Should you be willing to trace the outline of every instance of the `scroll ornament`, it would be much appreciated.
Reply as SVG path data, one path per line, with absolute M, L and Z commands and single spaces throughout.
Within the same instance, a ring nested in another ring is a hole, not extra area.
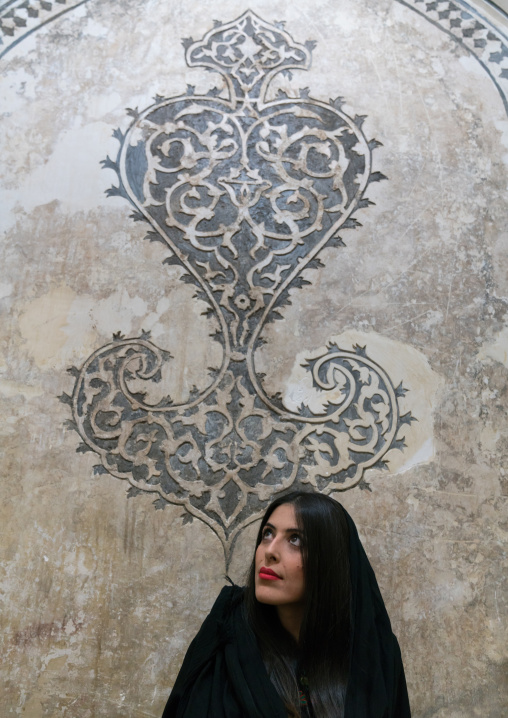
M 172 355 L 152 342 L 147 332 L 133 339 L 115 335 L 112 342 L 94 352 L 80 369 L 71 369 L 76 379 L 72 395 L 60 397 L 72 406 L 73 420 L 68 424 L 82 436 L 79 451 L 93 451 L 101 458 L 96 473 L 108 473 L 130 483 L 129 495 L 151 491 L 159 508 L 171 503 L 185 507 L 184 521 L 197 517 L 215 530 L 228 557 L 239 530 L 260 516 L 274 495 L 284 490 L 309 486 L 326 493 L 367 485 L 363 476 L 368 467 L 386 468 L 385 453 L 405 446 L 401 428 L 414 420 L 410 413 L 401 416 L 398 400 L 406 393 L 400 384 L 396 389 L 386 372 L 359 345 L 349 352 L 335 345 L 305 363 L 314 387 L 322 393 L 322 410 L 315 414 L 304 402 L 297 410 L 289 410 L 280 394 L 269 395 L 255 366 L 255 352 L 263 343 L 263 329 L 268 323 L 281 319 L 292 292 L 308 283 L 301 270 L 323 268 L 319 255 L 324 248 L 344 245 L 338 233 L 358 225 L 352 213 L 371 204 L 364 195 L 368 184 L 386 178 L 372 170 L 372 152 L 379 143 L 367 140 L 362 131 L 363 117 L 345 115 L 341 98 L 327 103 L 310 98 L 308 89 L 291 96 L 280 90 L 274 98 L 269 86 L 277 74 L 310 68 L 312 43 L 297 44 L 280 23 L 271 25 L 249 11 L 233 22 L 215 25 L 200 41 L 184 40 L 187 65 L 221 73 L 227 92 L 214 89 L 200 97 L 190 86 L 185 96 L 157 99 L 144 112 L 131 111 L 134 120 L 126 133 L 115 132 L 121 146 L 116 160 L 103 162 L 118 173 L 119 186 L 109 190 L 109 195 L 121 195 L 135 207 L 134 218 L 150 224 L 149 239 L 162 242 L 171 255 L 163 261 L 184 268 L 183 281 L 193 284 L 215 328 L 212 338 L 223 346 L 221 367 L 211 369 L 207 388 L 191 391 L 186 401 L 176 403 L 169 397 L 150 399 Z

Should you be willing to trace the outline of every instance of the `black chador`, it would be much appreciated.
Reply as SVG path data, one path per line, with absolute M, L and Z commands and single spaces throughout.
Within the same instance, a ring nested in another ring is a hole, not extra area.
M 162 718 L 287 718 L 287 710 L 268 676 L 253 632 L 247 622 L 243 599 L 244 590 L 237 586 L 226 586 L 221 592 L 209 614 L 188 650 Z M 350 539 L 349 551 L 352 593 L 352 629 L 349 676 L 346 694 L 344 718 L 410 718 L 410 710 L 400 650 L 381 596 L 374 573 L 361 543 L 353 520 L 347 515 Z M 310 709 L 303 708 L 302 716 Z

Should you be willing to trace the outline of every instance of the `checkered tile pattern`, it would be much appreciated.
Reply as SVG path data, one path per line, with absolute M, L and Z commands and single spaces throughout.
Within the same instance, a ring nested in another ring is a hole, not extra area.
M 507 100 L 508 98 L 508 45 L 506 39 L 479 18 L 474 16 L 461 2 L 446 0 L 406 0 L 405 4 L 411 6 L 425 17 L 434 21 L 442 28 L 456 37 L 463 45 L 480 59 L 498 83 Z
M 0 53 L 4 54 L 9 46 L 22 38 L 56 16 L 78 4 L 80 0 L 8 0 L 0 4 Z

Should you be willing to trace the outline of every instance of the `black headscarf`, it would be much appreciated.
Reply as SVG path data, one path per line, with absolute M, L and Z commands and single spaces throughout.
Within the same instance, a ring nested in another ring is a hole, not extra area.
M 226 586 L 222 590 L 206 620 L 190 645 L 162 718 L 287 718 L 287 710 L 267 674 L 255 637 L 246 619 L 243 600 L 244 590 L 237 586 Z M 351 542 L 349 551 L 352 593 L 352 623 L 350 669 L 345 702 L 345 718 L 410 718 L 410 710 L 400 650 L 381 596 L 374 573 L 358 536 L 355 524 L 346 511 Z
M 396 638 L 392 631 L 390 621 L 372 568 L 361 543 L 355 524 L 344 509 L 348 521 L 350 546 L 349 550 L 352 596 L 352 626 L 350 668 L 345 705 L 345 718 L 410 718 L 410 709 L 400 649 Z

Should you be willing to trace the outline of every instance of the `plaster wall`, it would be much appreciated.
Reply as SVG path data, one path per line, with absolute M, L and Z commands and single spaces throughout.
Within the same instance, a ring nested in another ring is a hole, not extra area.
M 470 3 L 328 0 L 281 2 L 222 0 L 218 3 L 111 0 L 2 6 L 1 151 L 0 389 L 1 525 L 0 559 L 2 716 L 87 718 L 160 716 L 187 646 L 224 583 L 225 556 L 230 559 L 229 575 L 241 584 L 257 528 L 254 508 L 228 524 L 207 506 L 154 482 L 141 485 L 134 470 L 113 471 L 72 423 L 84 406 L 71 403 L 89 357 L 112 343 L 143 336 L 173 357 L 147 392 L 154 404 L 168 394 L 177 405 L 206 389 L 210 370 L 219 371 L 229 350 L 211 337 L 221 326 L 193 285 L 182 280 L 184 269 L 164 243 L 145 241 L 147 222 L 134 222 L 127 197 L 106 191 L 119 180 L 110 161 L 135 117 L 158 98 L 184 96 L 190 84 L 196 97 L 227 90 L 221 76 L 187 64 L 181 39 L 201 39 L 217 20 L 228 24 L 250 9 L 268 23 L 282 22 L 294 42 L 315 41 L 310 68 L 274 79 L 270 92 L 297 98 L 301 87 L 322 104 L 341 96 L 346 117 L 364 116 L 361 131 L 381 144 L 372 151 L 374 179 L 365 191 L 372 204 L 354 212 L 360 225 L 340 230 L 344 246 L 322 246 L 319 267 L 302 271 L 306 286 L 293 285 L 279 320 L 265 323 L 253 363 L 267 397 L 277 397 L 284 411 L 316 416 L 344 400 L 342 379 L 323 392 L 305 366 L 338 348 L 349 356 L 367 356 L 400 392 L 390 405 L 396 433 L 360 475 L 347 467 L 333 485 L 333 467 L 321 438 L 310 437 L 305 445 L 319 466 L 298 477 L 336 496 L 354 517 L 374 567 L 402 650 L 415 718 L 501 718 L 508 713 L 507 665 L 508 327 L 507 145 L 508 25 L 499 12 L 496 26 Z M 281 487 L 275 465 L 259 502 Z M 261 421 L 275 422 L 265 406 Z M 230 526 L 238 527 L 235 541 L 228 539 Z

